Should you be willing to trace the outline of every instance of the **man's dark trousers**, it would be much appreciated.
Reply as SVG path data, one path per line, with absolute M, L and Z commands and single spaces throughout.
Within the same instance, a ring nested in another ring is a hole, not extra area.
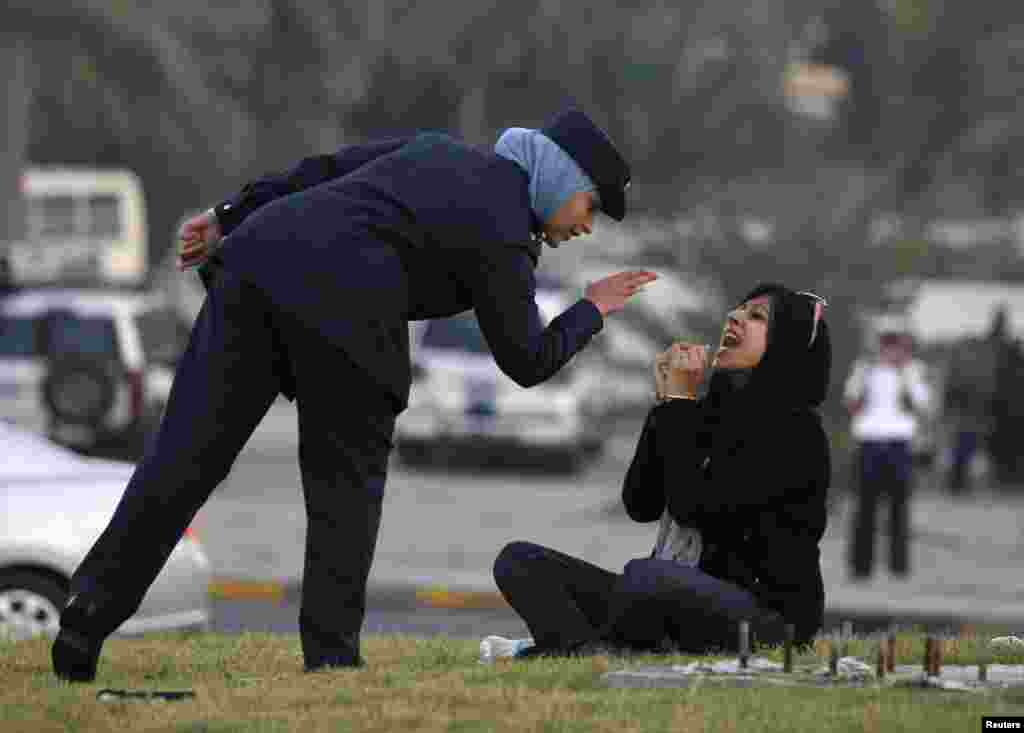
M 216 486 L 228 475 L 234 460 L 281 390 L 283 372 L 293 378 L 299 414 L 299 458 L 308 521 L 300 628 L 306 668 L 359 663 L 359 632 L 365 612 L 365 588 L 374 552 L 397 405 L 388 392 L 380 389 L 339 350 L 312 331 L 276 311 L 265 294 L 228 272 L 221 272 L 209 291 L 178 369 L 161 427 L 133 475 L 111 521 L 73 576 L 69 606 L 62 615 L 62 626 L 96 639 L 105 638 L 134 612 L 194 516 Z
M 889 500 L 890 568 L 895 575 L 906 575 L 909 571 L 909 500 L 912 478 L 912 455 L 910 441 L 906 440 L 863 441 L 859 446 L 858 506 L 855 514 L 849 560 L 853 574 L 858 577 L 868 577 L 872 572 L 879 500 L 885 497 Z

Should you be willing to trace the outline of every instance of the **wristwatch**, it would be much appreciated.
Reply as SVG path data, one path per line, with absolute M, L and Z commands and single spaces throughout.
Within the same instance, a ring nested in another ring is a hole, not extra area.
M 228 200 L 217 204 L 210 211 L 216 218 L 221 231 L 222 237 L 230 233 L 240 223 L 243 216 L 242 209 L 232 201 Z

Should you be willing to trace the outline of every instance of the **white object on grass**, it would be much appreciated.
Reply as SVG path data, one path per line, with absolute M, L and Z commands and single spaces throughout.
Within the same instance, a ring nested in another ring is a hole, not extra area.
M 511 639 L 494 635 L 489 635 L 482 640 L 480 646 L 480 663 L 492 663 L 496 657 L 515 657 L 520 651 L 534 646 L 533 638 Z

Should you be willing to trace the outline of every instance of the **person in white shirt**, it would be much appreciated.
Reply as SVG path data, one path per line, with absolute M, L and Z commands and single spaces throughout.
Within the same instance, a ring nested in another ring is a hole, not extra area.
M 844 401 L 852 418 L 851 433 L 857 445 L 858 479 L 856 488 L 858 497 L 848 558 L 853 578 L 864 579 L 870 576 L 873 568 L 876 522 L 879 500 L 886 496 L 889 502 L 890 570 L 895 575 L 906 576 L 909 572 L 909 503 L 912 480 L 912 444 L 924 418 L 932 408 L 933 396 L 925 376 L 925 365 L 913 356 L 913 339 L 908 325 L 903 321 L 890 319 L 880 323 L 877 329 L 878 351 L 855 362 L 844 388 Z

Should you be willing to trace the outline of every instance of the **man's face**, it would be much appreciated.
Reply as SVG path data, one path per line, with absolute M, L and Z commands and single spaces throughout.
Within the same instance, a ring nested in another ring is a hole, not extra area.
M 725 369 L 743 369 L 752 368 L 759 364 L 767 348 L 767 338 L 772 306 L 772 299 L 770 295 L 762 295 L 739 305 L 728 314 L 717 355 L 717 367 Z
M 908 334 L 894 333 L 886 333 L 879 338 L 879 351 L 881 359 L 884 363 L 897 367 L 902 366 L 908 362 L 912 355 L 912 339 Z
M 591 192 L 579 192 L 575 194 L 544 223 L 543 227 L 546 238 L 551 242 L 560 243 L 564 242 L 575 236 L 592 233 L 595 208 L 595 195 Z

